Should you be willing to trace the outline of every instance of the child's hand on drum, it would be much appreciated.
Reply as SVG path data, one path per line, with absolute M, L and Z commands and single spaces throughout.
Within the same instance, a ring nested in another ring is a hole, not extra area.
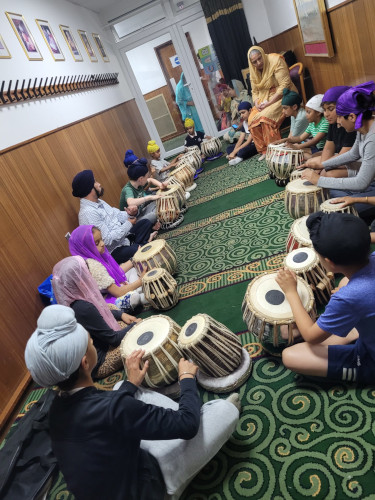
M 190 378 L 195 377 L 198 370 L 198 366 L 197 366 L 193 363 L 183 358 L 181 358 L 179 362 L 179 380 L 181 380 L 185 378 Z
M 295 273 L 294 273 L 290 270 L 286 268 L 279 270 L 277 274 L 276 281 L 277 283 L 286 295 L 291 292 L 296 292 L 297 290 L 297 282 Z
M 144 365 L 142 369 L 140 365 L 142 358 L 145 353 L 145 350 L 139 349 L 140 350 L 133 351 L 131 355 L 126 358 L 126 365 L 127 377 L 128 381 L 134 384 L 134 385 L 139 386 L 143 381 L 149 365 L 149 361 L 145 361 Z
M 137 323 L 141 321 L 142 320 L 126 313 L 123 313 L 121 317 L 122 321 L 128 325 L 132 323 Z
M 309 181 L 312 184 L 317 185 L 318 181 L 320 177 L 319 174 L 315 173 L 314 171 L 310 169 L 307 169 L 303 171 L 302 175 L 302 179 Z
M 353 198 L 349 196 L 344 196 L 346 197 L 334 198 L 330 200 L 330 203 L 333 204 L 343 203 L 342 207 L 340 208 L 344 208 L 346 207 L 354 204 L 354 200 Z

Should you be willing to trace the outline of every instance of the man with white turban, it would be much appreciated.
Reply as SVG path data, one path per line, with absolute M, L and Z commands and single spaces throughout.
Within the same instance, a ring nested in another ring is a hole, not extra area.
M 90 375 L 97 362 L 96 350 L 88 333 L 76 320 L 73 309 L 60 305 L 53 305 L 44 309 L 38 320 L 37 327 L 27 344 L 25 354 L 26 364 L 36 382 L 43 386 L 58 385 L 59 389 L 51 407 L 49 418 L 52 447 L 69 488 L 78 500 L 102 500 L 106 498 L 113 500 L 163 500 L 167 492 L 177 499 L 187 484 L 216 453 L 232 434 L 238 421 L 240 403 L 237 395 L 231 395 L 229 400 L 213 400 L 201 406 L 195 380 L 197 366 L 182 358 L 179 363 L 179 377 L 181 396 L 179 404 L 154 392 L 139 388 L 148 368 L 147 360 L 141 370 L 140 363 L 145 350 L 134 351 L 126 360 L 127 379 L 117 391 L 104 391 L 96 388 Z

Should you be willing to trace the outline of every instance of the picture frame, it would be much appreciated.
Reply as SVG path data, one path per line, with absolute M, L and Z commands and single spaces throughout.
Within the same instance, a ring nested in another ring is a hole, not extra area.
M 80 37 L 87 53 L 91 62 L 98 62 L 97 56 L 96 55 L 88 38 L 87 33 L 86 31 L 82 30 L 77 30 Z
M 110 60 L 101 41 L 99 34 L 95 33 L 92 33 L 93 40 L 94 40 L 98 49 L 99 53 L 101 56 L 104 62 L 110 62 Z
M 6 59 L 11 58 L 11 55 L 1 35 L 0 36 L 0 59 Z
M 43 60 L 43 56 L 42 56 L 32 34 L 27 26 L 26 22 L 23 15 L 10 12 L 5 12 L 6 15 L 25 53 L 29 60 Z
M 83 61 L 83 57 L 74 38 L 70 28 L 69 26 L 63 25 L 60 24 L 59 26 L 65 41 L 67 45 L 74 60 L 74 61 L 78 62 L 82 62 Z
M 55 61 L 64 61 L 65 59 L 64 55 L 56 39 L 49 22 L 45 20 L 35 19 L 35 21 L 38 26 L 43 38 L 44 39 L 49 50 L 52 56 Z
M 334 52 L 330 30 L 327 15 L 326 8 L 324 0 L 293 0 L 301 38 L 304 49 L 305 56 L 326 57 L 334 57 Z

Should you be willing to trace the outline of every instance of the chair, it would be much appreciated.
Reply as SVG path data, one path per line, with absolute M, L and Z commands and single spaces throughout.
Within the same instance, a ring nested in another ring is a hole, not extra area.
M 303 101 L 305 105 L 307 101 L 304 80 L 304 68 L 302 63 L 300 62 L 295 63 L 297 64 L 292 65 L 289 69 L 290 76 L 292 81 L 296 87 L 303 100 Z

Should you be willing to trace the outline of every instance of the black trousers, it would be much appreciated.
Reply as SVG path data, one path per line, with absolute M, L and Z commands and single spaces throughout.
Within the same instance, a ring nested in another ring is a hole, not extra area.
M 142 219 L 133 226 L 131 231 L 127 237 L 130 240 L 131 244 L 127 246 L 121 246 L 112 251 L 111 255 L 116 261 L 119 264 L 123 263 L 129 260 L 137 251 L 139 247 L 147 243 L 152 230 L 153 223 L 146 219 Z

